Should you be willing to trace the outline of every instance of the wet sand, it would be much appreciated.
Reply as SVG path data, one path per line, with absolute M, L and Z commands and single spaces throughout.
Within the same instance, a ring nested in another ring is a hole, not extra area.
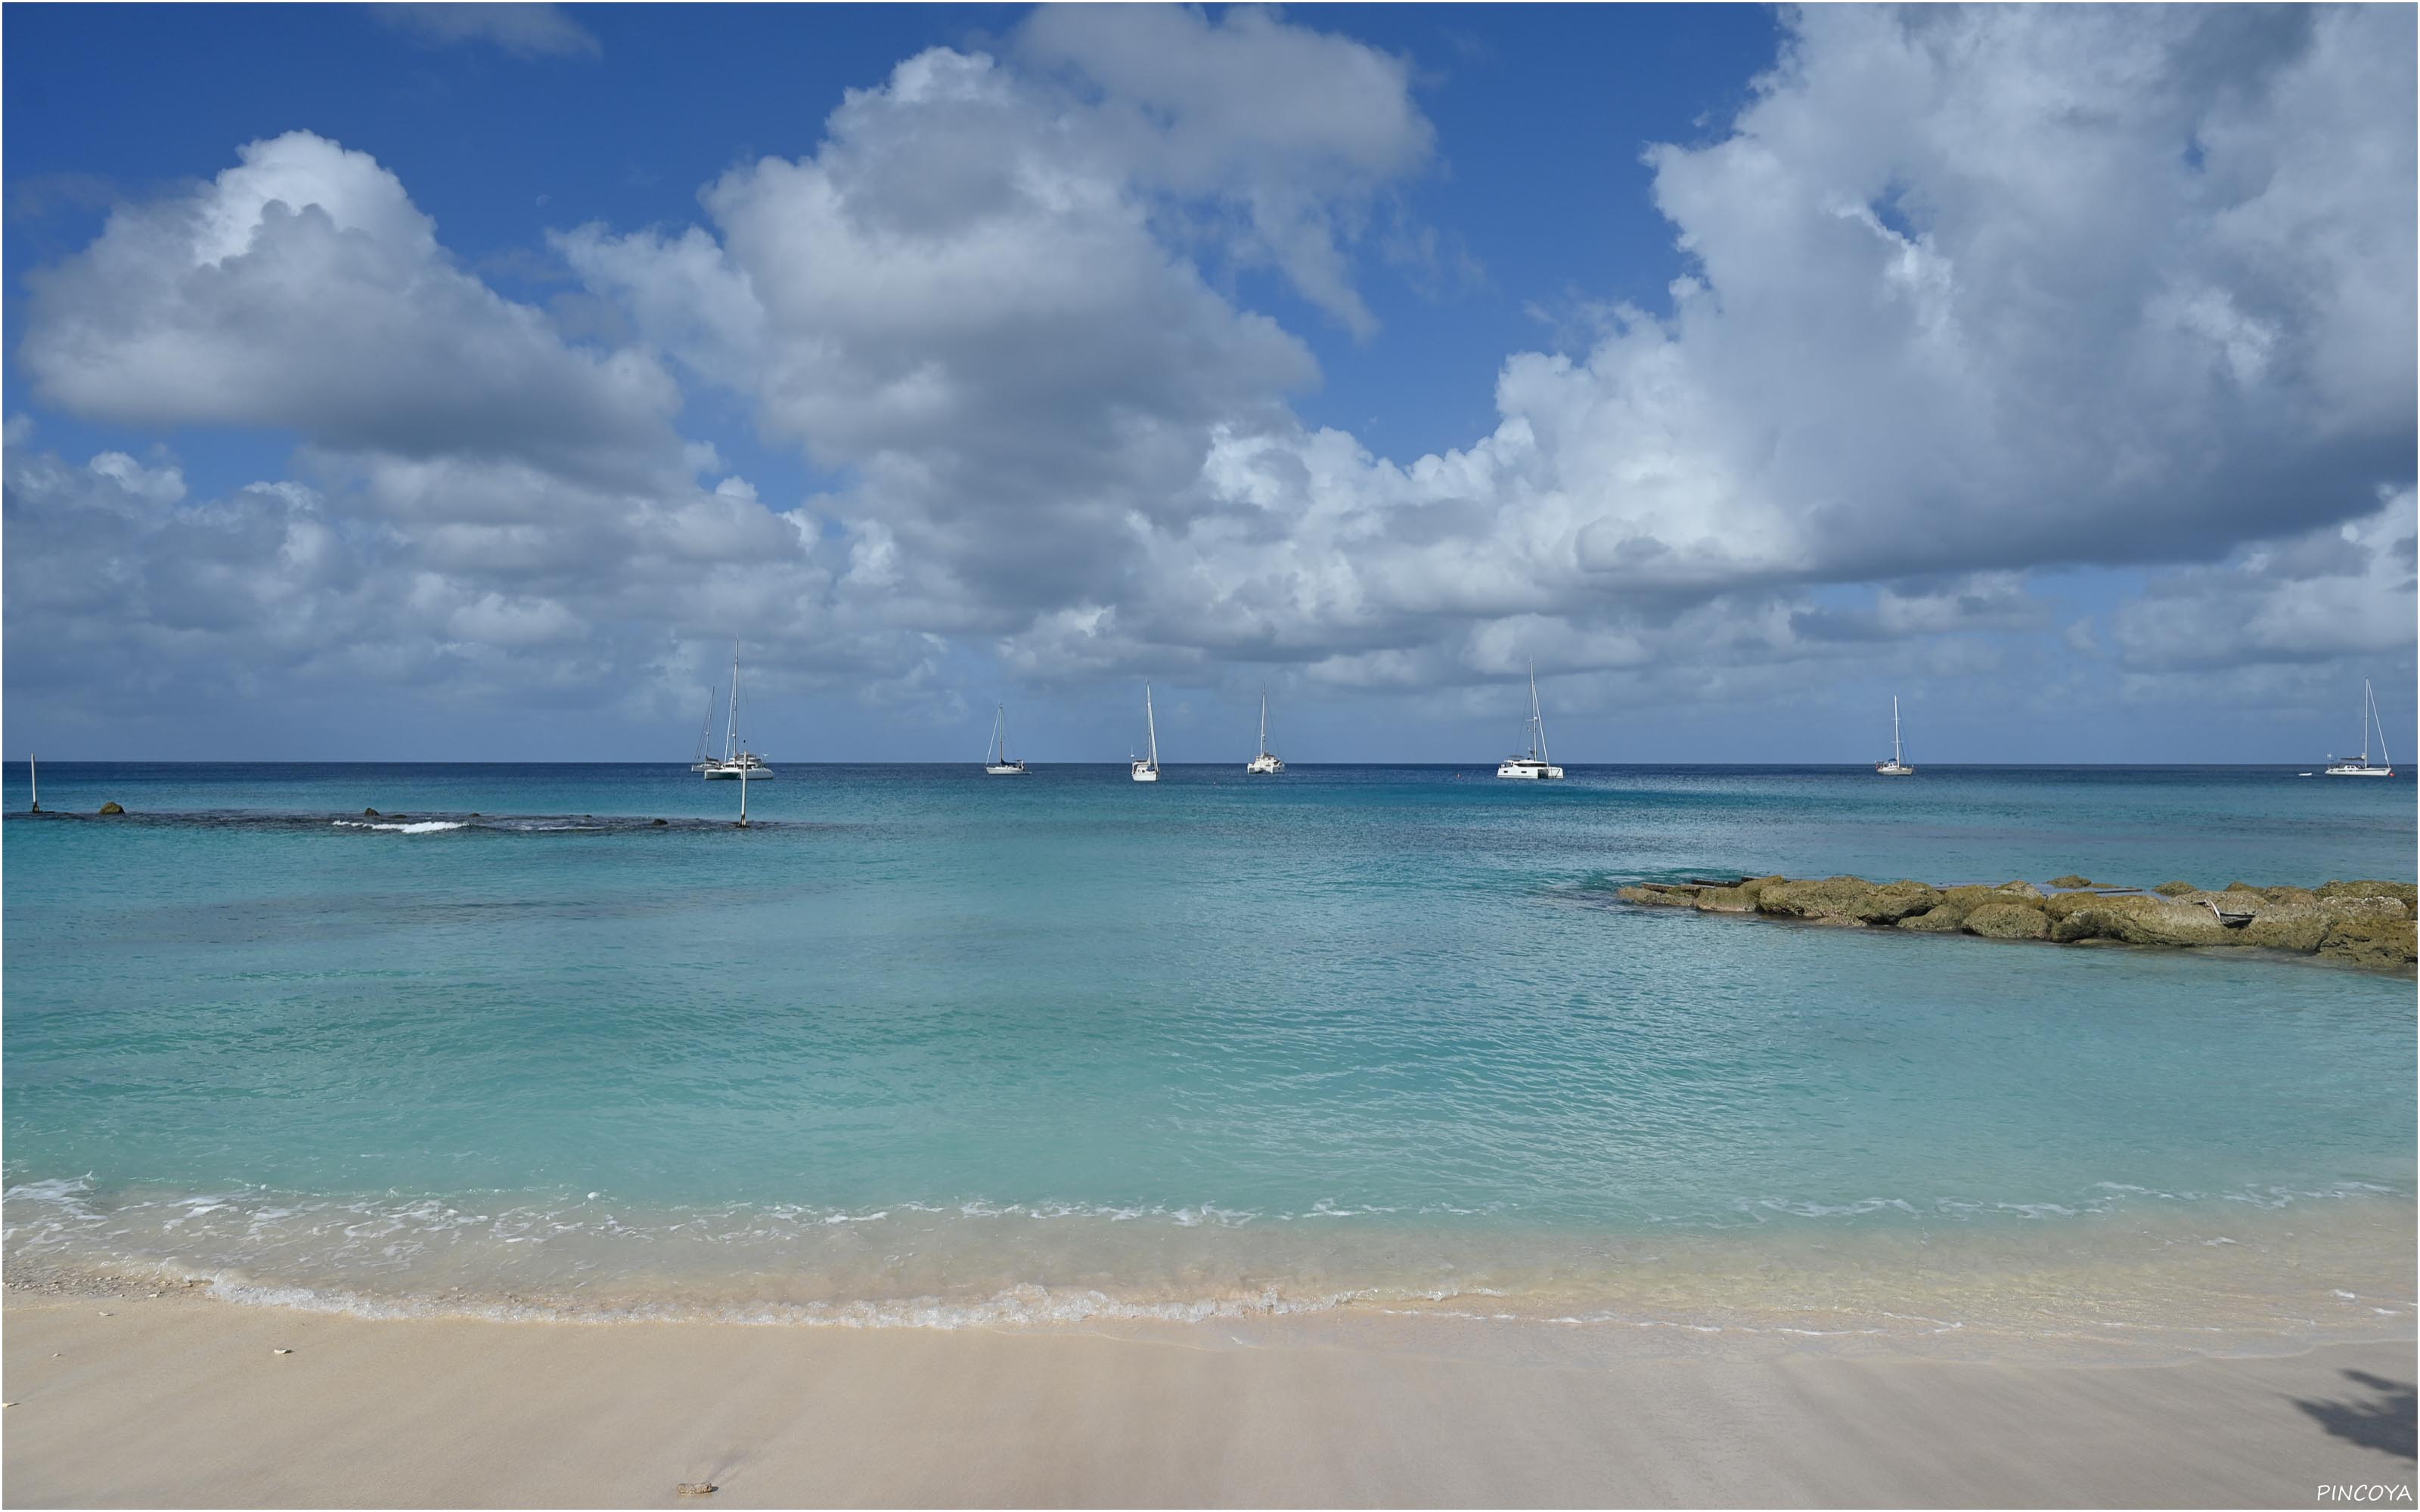
M 1247 1348 L 1181 1326 L 1140 1339 L 1057 1331 L 857 1331 L 691 1323 L 585 1325 L 428 1319 L 389 1321 L 226 1304 L 191 1293 L 117 1298 L 17 1292 L 5 1308 L 5 1498 L 9 1505 L 2315 1505 L 2320 1485 L 2402 1487 L 2384 1504 L 2412 1504 L 2412 1343 L 2336 1345 L 2296 1355 L 2138 1367 L 1825 1359 L 1822 1355 L 1526 1365 L 1311 1342 Z M 678 1496 L 681 1482 L 718 1486 L 706 1504 Z

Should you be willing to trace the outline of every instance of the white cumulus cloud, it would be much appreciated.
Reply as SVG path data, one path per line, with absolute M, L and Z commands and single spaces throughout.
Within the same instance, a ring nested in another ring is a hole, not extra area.
M 291 475 L 197 500 L 165 451 L 64 461 L 12 421 L 7 464 L 11 677 L 139 663 L 194 699 L 287 674 L 669 706 L 706 680 L 737 628 L 788 671 L 945 711 L 953 656 L 984 655 L 1033 682 L 1278 663 L 1340 690 L 1453 690 L 1501 679 L 1533 656 L 1581 698 L 1750 698 L 1896 657 L 1965 676 L 2024 646 L 2075 676 L 2411 653 L 2414 319 L 2413 15 L 2373 8 L 1811 8 L 1784 15 L 1781 53 L 1733 117 L 1693 143 L 1643 147 L 1682 274 L 1652 307 L 1607 306 L 1568 345 L 1503 358 L 1488 432 L 1417 457 L 1300 420 L 1294 400 L 1321 378 L 1311 344 L 1249 301 L 1262 266 L 1351 336 L 1378 331 L 1356 273 L 1369 234 L 1440 151 L 1405 58 L 1257 9 L 1044 9 L 992 54 L 933 48 L 839 101 L 812 152 L 742 161 L 701 190 L 699 224 L 571 227 L 551 238 L 593 317 L 575 321 L 501 296 L 460 261 L 387 167 L 307 131 L 246 145 L 212 181 L 116 208 L 91 246 L 29 274 L 15 358 L 39 404 L 127 427 L 237 426 L 300 437 Z M 817 471 L 811 497 L 780 497 L 770 471 L 683 430 L 685 392 L 737 397 L 759 435 Z M 2140 594 L 2079 615 L 2038 579 L 2078 567 L 2143 576 Z

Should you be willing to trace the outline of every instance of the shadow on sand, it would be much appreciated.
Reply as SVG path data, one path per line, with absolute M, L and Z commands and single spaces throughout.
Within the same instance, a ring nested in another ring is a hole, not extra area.
M 2295 1400 L 2295 1405 L 2335 1436 L 2408 1459 L 2415 1458 L 2415 1389 L 2412 1383 L 2400 1382 L 2355 1369 L 2343 1370 L 2343 1376 L 2371 1395 L 2352 1400 Z

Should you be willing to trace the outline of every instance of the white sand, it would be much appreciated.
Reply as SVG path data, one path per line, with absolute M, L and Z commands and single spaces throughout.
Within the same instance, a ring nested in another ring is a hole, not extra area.
M 2338 1345 L 2294 1357 L 2096 1368 L 1824 1359 L 1640 1361 L 1597 1367 L 1486 1363 L 1321 1345 L 1202 1349 L 1180 1328 L 1140 1342 L 1072 1334 L 374 1320 L 230 1304 L 175 1291 L 155 1300 L 10 1294 L 5 1313 L 5 1499 L 10 1506 L 54 1505 L 2312 1505 L 2320 1484 L 2399 1486 L 2411 1505 L 2412 1344 Z M 721 1487 L 705 1504 L 679 1502 L 676 1485 L 705 1479 Z

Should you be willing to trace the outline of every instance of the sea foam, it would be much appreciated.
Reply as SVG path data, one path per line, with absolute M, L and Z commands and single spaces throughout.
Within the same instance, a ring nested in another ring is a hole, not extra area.
M 338 827 L 350 827 L 407 834 L 424 834 L 463 829 L 467 823 L 455 821 L 425 821 L 396 824 L 388 823 L 365 823 L 359 821 L 339 820 L 332 822 Z

